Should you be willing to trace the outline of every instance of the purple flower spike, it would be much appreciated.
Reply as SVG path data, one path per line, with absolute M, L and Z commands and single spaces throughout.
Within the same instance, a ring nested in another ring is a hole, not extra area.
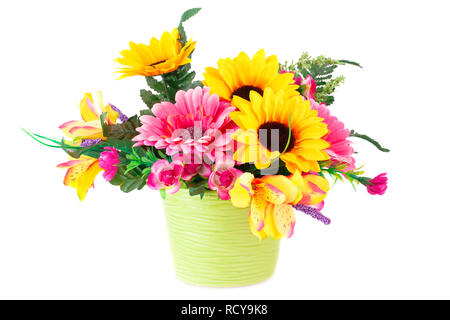
M 82 147 L 88 147 L 98 144 L 103 139 L 86 139 L 82 140 L 82 141 L 80 145 Z
M 122 113 L 120 109 L 111 104 L 109 104 L 113 110 L 119 113 L 119 120 L 123 123 L 125 123 L 128 119 L 128 117 Z
M 293 206 L 295 209 L 301 211 L 310 216 L 320 221 L 326 225 L 330 224 L 332 222 L 331 221 L 328 217 L 324 216 L 321 212 L 314 208 L 303 204 L 298 204 Z

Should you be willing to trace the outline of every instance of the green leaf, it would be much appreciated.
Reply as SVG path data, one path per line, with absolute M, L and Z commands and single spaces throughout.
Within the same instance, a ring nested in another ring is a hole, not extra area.
M 348 64 L 356 66 L 362 68 L 362 66 L 358 63 L 353 61 L 347 60 L 339 60 L 339 62 L 341 62 L 343 64 Z
M 204 87 L 202 82 L 197 80 L 198 81 L 194 81 L 185 88 L 185 90 L 188 89 L 194 88 L 199 86 L 203 88 Z
M 136 168 L 140 165 L 138 162 L 132 161 L 134 162 L 130 162 L 127 166 L 127 168 L 125 172 L 124 172 L 125 174 Z
M 183 46 L 186 44 L 187 38 L 183 25 L 183 23 L 198 13 L 201 9 L 202 8 L 194 8 L 186 10 L 182 15 L 179 24 L 178 29 L 180 37 L 179 41 Z
M 187 37 L 186 33 L 182 24 L 180 23 L 178 27 L 178 31 L 180 36 L 179 41 L 183 47 L 185 45 L 187 41 Z
M 189 194 L 192 196 L 199 195 L 202 199 L 205 193 L 207 189 L 206 188 L 207 181 L 202 177 L 198 175 L 196 175 L 191 181 L 187 181 L 185 182 L 186 186 L 189 190 Z
M 100 122 L 102 129 L 103 133 L 105 129 L 105 127 L 106 121 L 105 121 L 107 114 L 107 112 L 105 112 L 101 114 L 100 117 Z
M 123 170 L 123 168 L 119 168 L 115 176 L 110 182 L 113 185 L 120 186 L 121 191 L 128 193 L 134 190 L 141 190 L 146 184 L 146 179 L 141 178 L 140 174 L 136 175 L 131 172 L 125 173 Z
M 185 22 L 192 17 L 198 13 L 201 9 L 202 8 L 193 8 L 186 10 L 182 15 L 180 20 L 180 24 L 181 24 Z
M 155 91 L 161 94 L 165 94 L 165 88 L 164 83 L 157 80 L 154 77 L 150 76 L 146 76 L 145 79 L 150 88 L 154 89 Z
M 166 159 L 168 158 L 166 154 L 160 150 L 157 151 L 160 158 L 162 159 Z
M 113 146 L 120 151 L 123 151 L 128 153 L 133 151 L 134 147 L 133 149 L 134 142 L 132 140 L 126 139 L 120 139 L 113 137 L 109 137 L 108 139 L 107 137 L 106 144 L 109 146 Z
M 204 185 L 194 188 L 189 188 L 189 192 L 190 196 L 200 195 L 200 198 L 203 199 L 203 197 L 206 191 L 206 189 Z
M 162 199 L 166 199 L 166 190 L 164 189 L 160 189 L 159 191 L 162 198 Z
M 151 109 L 155 103 L 158 103 L 162 101 L 162 97 L 159 95 L 155 95 L 152 91 L 143 89 L 142 90 L 141 88 L 140 93 L 141 98 L 143 101 L 147 106 L 147 107 Z
M 135 130 L 140 126 L 140 122 L 136 114 L 127 120 L 127 121 L 123 123 L 110 125 L 106 124 L 104 126 L 103 135 L 106 137 L 110 137 L 119 140 L 129 139 L 130 140 L 139 133 Z
M 131 179 L 127 180 L 122 184 L 120 186 L 121 191 L 127 193 L 137 189 L 139 190 L 142 189 L 145 184 L 145 180 L 139 179 L 141 178 L 137 178 L 135 179 Z
M 153 111 L 152 113 L 151 109 L 143 109 L 145 110 L 140 110 L 139 114 L 141 115 L 139 116 L 146 115 L 154 116 Z
M 194 71 L 187 73 L 180 77 L 177 82 L 180 84 L 188 82 L 191 83 L 195 77 L 196 74 L 195 71 Z
M 145 168 L 142 172 L 141 178 L 146 179 L 151 172 L 151 167 L 147 167 L 149 168 Z

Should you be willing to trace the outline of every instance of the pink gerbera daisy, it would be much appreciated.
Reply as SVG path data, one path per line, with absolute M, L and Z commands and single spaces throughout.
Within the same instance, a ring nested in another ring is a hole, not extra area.
M 220 161 L 226 151 L 232 151 L 233 142 L 230 135 L 237 129 L 228 114 L 236 109 L 229 103 L 224 101 L 219 101 L 219 96 L 215 94 L 209 95 L 209 88 L 196 87 L 187 91 L 178 91 L 175 98 L 176 103 L 166 102 L 155 104 L 152 109 L 154 116 L 145 115 L 140 117 L 142 126 L 136 129 L 140 134 L 133 138 L 136 146 L 153 146 L 159 149 L 166 149 L 167 155 L 174 155 L 178 153 L 201 155 L 200 159 L 206 159 L 210 161 Z
M 337 117 L 331 115 L 328 107 L 324 104 L 320 104 L 309 98 L 311 104 L 311 108 L 318 111 L 318 117 L 323 118 L 328 127 L 329 133 L 321 139 L 323 139 L 330 143 L 330 147 L 325 150 L 333 161 L 336 163 L 343 163 L 347 164 L 345 170 L 351 170 L 355 169 L 355 160 L 352 156 L 354 151 L 348 138 L 350 134 L 349 130 L 345 129 L 344 123 L 338 120 Z

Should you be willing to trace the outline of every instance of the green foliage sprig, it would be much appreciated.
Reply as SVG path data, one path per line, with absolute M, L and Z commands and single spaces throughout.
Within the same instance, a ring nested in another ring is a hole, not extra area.
M 126 172 L 126 169 L 120 166 L 117 171 L 116 175 L 114 177 L 110 182 L 113 185 L 120 186 L 121 191 L 126 193 L 130 192 L 134 190 L 141 190 L 146 184 L 146 179 L 142 178 L 141 172 L 136 168 L 131 172 Z
M 290 64 L 287 62 L 279 66 L 284 70 L 294 72 L 297 77 L 300 76 L 304 78 L 310 75 L 315 81 L 317 86 L 315 96 L 317 103 L 324 103 L 330 106 L 334 101 L 333 94 L 336 88 L 343 83 L 345 78 L 341 75 L 333 78 L 333 73 L 338 66 L 348 64 L 361 67 L 359 63 L 347 60 L 338 60 L 329 58 L 322 55 L 315 58 L 313 58 L 307 53 L 303 53 L 299 60 Z M 305 88 L 300 87 L 300 94 Z
M 151 167 L 154 163 L 162 158 L 166 160 L 166 156 L 160 151 L 156 152 L 156 150 L 152 147 L 142 148 L 144 147 L 134 147 L 131 153 L 126 155 L 127 160 L 130 161 L 126 165 L 126 169 L 125 174 L 132 170 L 136 168 L 140 168 L 142 170 L 141 174 L 142 178 L 146 178 L 150 173 Z
M 355 190 L 356 190 L 355 184 L 361 183 L 362 176 L 365 172 L 361 170 L 362 167 L 349 171 L 345 171 L 346 164 L 343 163 L 333 164 L 329 161 L 320 161 L 321 170 L 318 174 L 324 177 L 324 173 L 327 173 L 334 181 L 335 184 L 338 180 L 344 182 L 346 178 L 346 180 L 350 182 Z

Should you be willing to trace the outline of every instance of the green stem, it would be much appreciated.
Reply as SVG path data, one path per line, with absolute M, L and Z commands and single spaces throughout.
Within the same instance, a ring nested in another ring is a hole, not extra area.
M 351 130 L 350 135 L 352 137 L 356 137 L 362 139 L 363 139 L 369 142 L 373 145 L 379 150 L 383 152 L 390 152 L 390 150 L 386 148 L 384 148 L 375 140 L 366 135 L 355 132 L 355 130 Z
M 167 100 L 173 102 L 170 96 L 169 97 L 168 85 L 164 76 L 163 74 L 162 76 L 161 76 L 165 91 L 165 93 Z
M 284 149 L 282 153 L 283 154 L 285 153 L 290 143 L 291 137 L 291 124 L 290 115 L 288 116 L 289 128 L 289 133 L 288 140 Z

